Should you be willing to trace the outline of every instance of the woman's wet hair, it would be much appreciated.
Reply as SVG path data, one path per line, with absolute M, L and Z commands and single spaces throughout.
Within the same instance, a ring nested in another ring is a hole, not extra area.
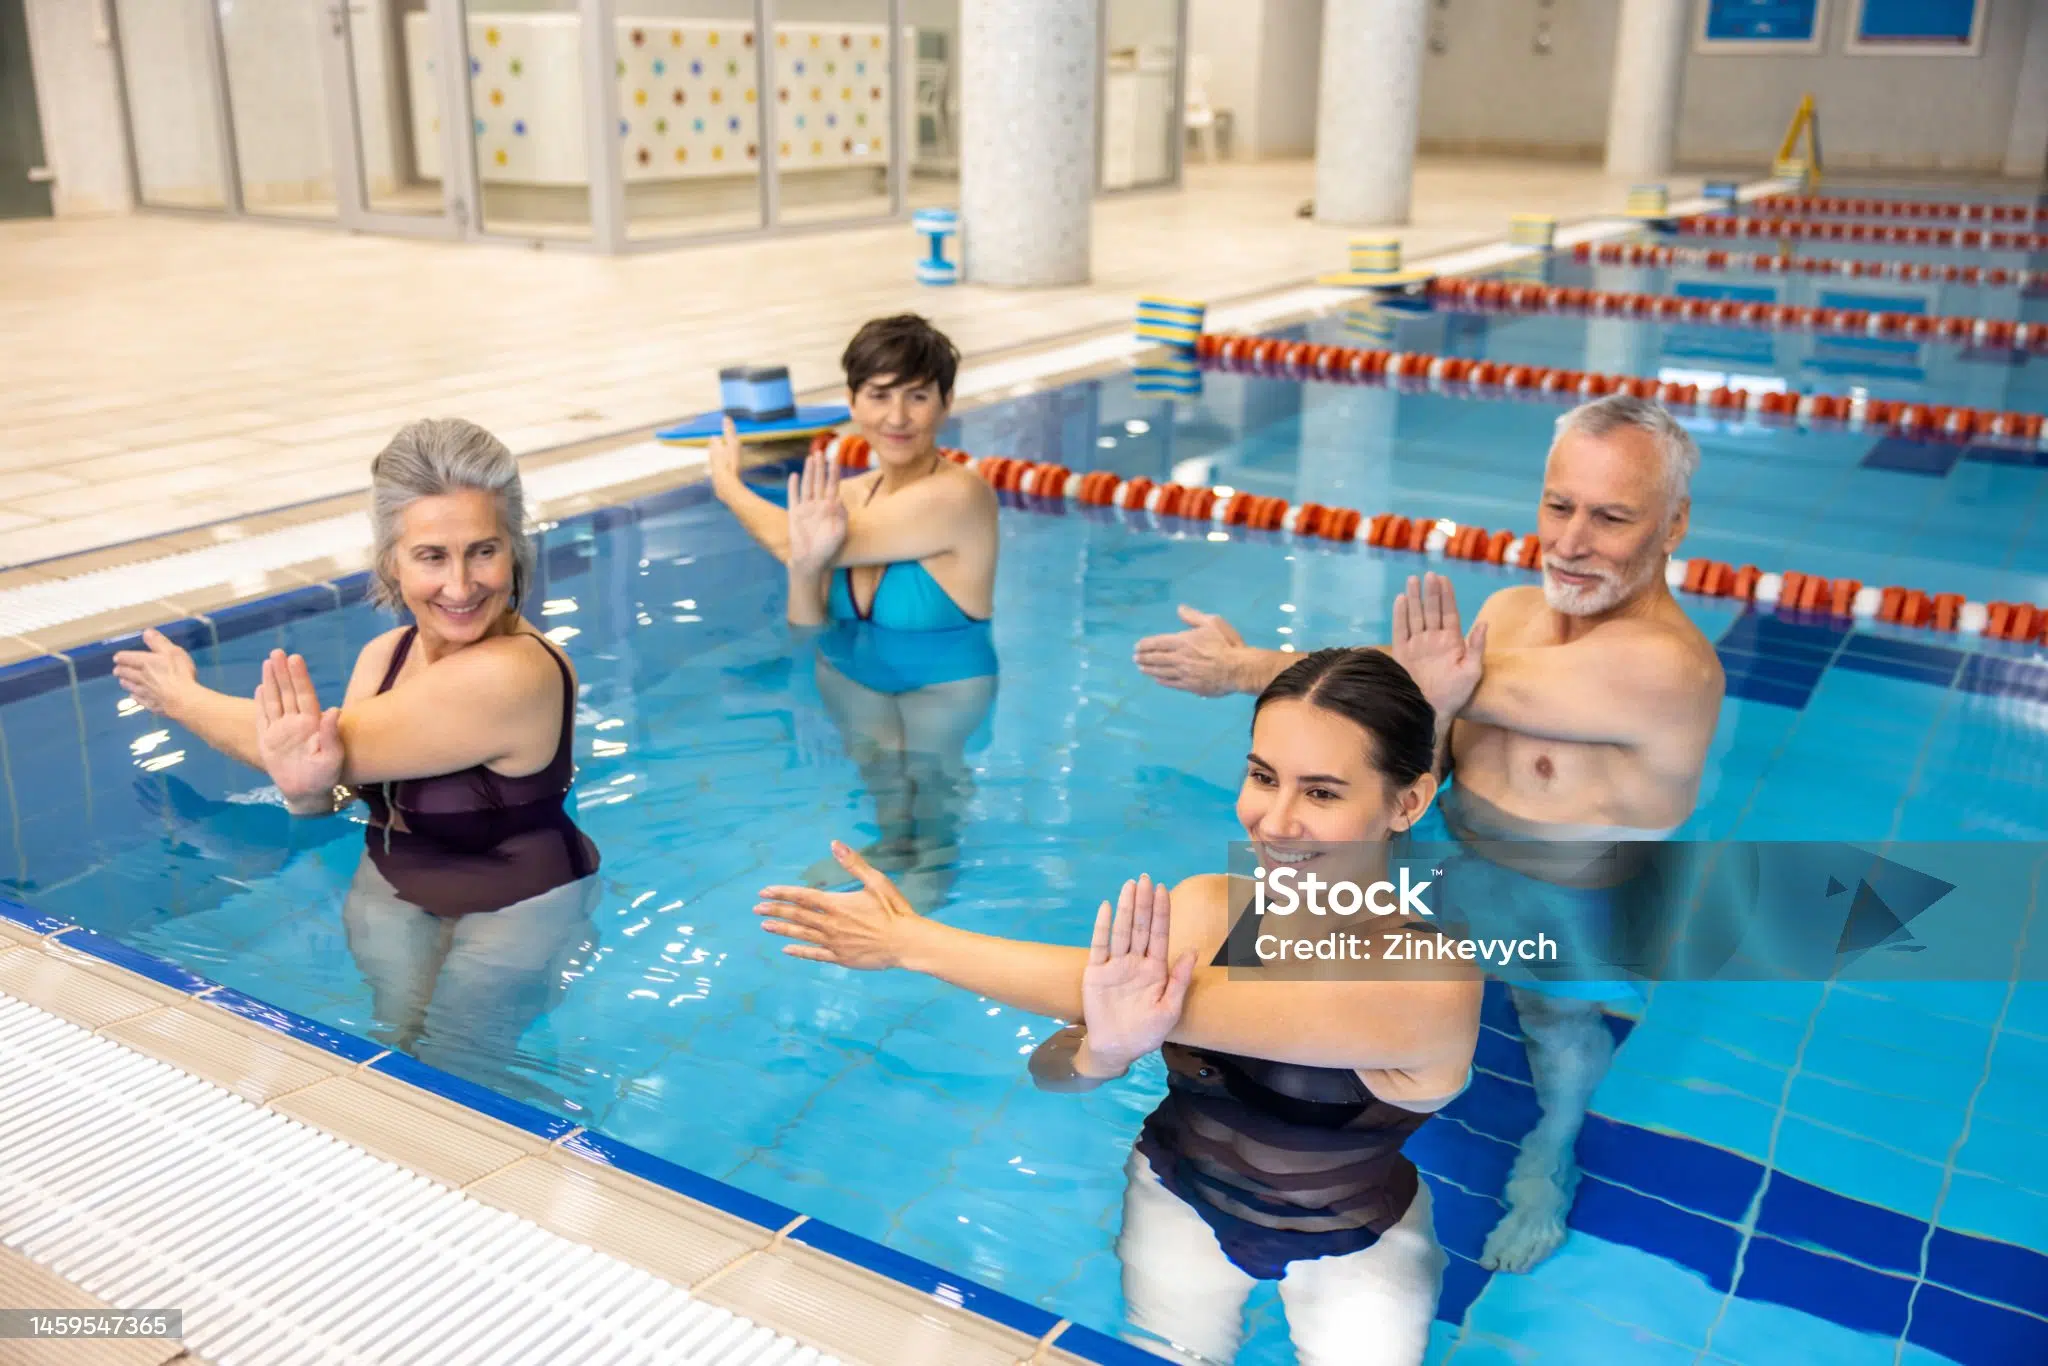
M 920 315 L 904 314 L 870 321 L 858 331 L 843 353 L 842 362 L 849 390 L 857 392 L 877 376 L 891 377 L 894 384 L 935 384 L 943 400 L 950 402 L 961 355 L 951 340 Z
M 1402 790 L 1433 769 L 1435 756 L 1435 712 L 1407 670 L 1384 651 L 1360 648 L 1329 648 L 1305 655 L 1279 674 L 1256 699 L 1254 717 L 1272 701 L 1298 699 L 1351 720 L 1372 736 L 1374 766 L 1395 790 Z
M 394 609 L 403 606 L 394 562 L 405 510 L 418 500 L 472 489 L 491 494 L 514 566 L 511 608 L 516 611 L 534 574 L 536 551 L 527 527 L 523 488 L 516 459 L 500 440 L 476 424 L 460 419 L 420 419 L 402 427 L 372 462 L 371 518 L 374 536 L 374 571 L 369 597 L 379 606 Z

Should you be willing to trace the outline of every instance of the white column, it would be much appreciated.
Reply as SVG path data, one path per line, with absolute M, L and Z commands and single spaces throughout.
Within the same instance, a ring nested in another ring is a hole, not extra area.
M 1316 153 L 1316 218 L 1327 223 L 1351 225 L 1397 225 L 1408 220 L 1416 143 L 1428 0 L 1326 0 L 1323 16 Z
M 1606 151 L 1606 169 L 1611 175 L 1660 176 L 1671 171 L 1675 154 L 1684 72 L 1693 7 L 1690 0 L 1623 0 L 1614 54 Z
M 2003 168 L 2005 176 L 2038 179 L 2048 172 L 2048 6 L 2035 4 L 2030 17 Z
M 969 282 L 1002 287 L 1060 286 L 1086 283 L 1090 269 L 1090 211 L 1097 184 L 1095 154 L 1099 0 L 961 0 L 961 199 L 963 260 Z

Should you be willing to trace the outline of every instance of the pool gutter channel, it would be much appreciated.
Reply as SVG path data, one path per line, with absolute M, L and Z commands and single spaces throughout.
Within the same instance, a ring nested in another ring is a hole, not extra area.
M 78 926 L 0 899 L 0 991 L 479 1200 L 664 1278 L 706 1301 L 851 1363 L 1016 1366 L 1153 1361 L 1137 1349 L 911 1257 L 627 1147 L 341 1032 L 274 1008 Z M 68 651 L 183 617 L 212 629 L 209 611 L 324 588 L 336 608 L 368 565 L 367 553 L 247 565 L 209 592 L 179 592 L 0 637 L 0 667 L 51 656 L 76 673 Z M 535 500 L 538 520 L 564 521 L 703 480 L 701 455 L 638 478 L 590 480 L 590 467 L 614 464 L 630 444 L 575 458 L 603 439 L 528 464 L 534 482 L 567 484 L 560 494 Z M 1053 384 L 1124 371 L 1149 351 L 1119 333 L 995 361 L 964 375 L 963 410 Z M 1356 292 L 1304 285 L 1216 309 L 1217 327 L 1272 329 L 1321 316 L 1356 299 Z M 72 564 L 88 575 L 234 543 L 238 530 L 210 537 L 193 531 L 147 544 L 171 548 L 163 557 L 101 550 L 25 571 L 0 571 L 0 621 L 11 588 L 70 581 L 46 573 Z M 1489 269 L 1529 253 L 1502 243 L 1450 252 L 1422 263 L 1446 274 Z M 253 533 L 290 530 L 319 515 L 347 516 L 361 501 L 348 496 L 245 522 Z M 1559 249 L 1634 233 L 1635 222 L 1598 216 L 1559 231 Z M 1743 186 L 1744 202 L 1781 189 L 1773 180 Z M 1685 201 L 1673 213 L 1703 211 L 1705 201 Z

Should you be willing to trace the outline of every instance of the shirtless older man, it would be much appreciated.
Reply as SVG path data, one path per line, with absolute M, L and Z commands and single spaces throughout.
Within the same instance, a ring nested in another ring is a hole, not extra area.
M 1725 683 L 1715 651 L 1668 591 L 1664 567 L 1689 527 L 1689 481 L 1699 462 L 1697 445 L 1660 406 L 1619 394 L 1585 404 L 1560 419 L 1545 469 L 1538 519 L 1544 583 L 1494 592 L 1465 635 L 1448 581 L 1432 574 L 1397 598 L 1390 652 L 1408 668 L 1437 709 L 1440 747 L 1455 775 L 1439 803 L 1450 836 L 1471 839 L 1625 840 L 1666 838 L 1692 814 Z M 1560 1245 L 1578 1178 L 1574 1149 L 1590 1098 L 1613 1054 L 1594 983 L 1534 983 L 1513 987 L 1542 1116 L 1521 1146 L 1507 1185 L 1508 1212 L 1489 1237 L 1481 1260 L 1493 1270 L 1527 1271 Z M 1297 655 L 1247 646 L 1223 618 L 1181 607 L 1187 631 L 1143 639 L 1135 652 L 1140 669 L 1163 684 L 1204 695 L 1258 691 Z

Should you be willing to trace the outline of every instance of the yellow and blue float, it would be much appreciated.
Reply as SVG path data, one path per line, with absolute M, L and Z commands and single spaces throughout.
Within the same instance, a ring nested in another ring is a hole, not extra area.
M 1509 239 L 1510 245 L 1548 251 L 1553 248 L 1557 223 L 1555 215 L 1533 213 L 1518 213 L 1511 216 Z
M 1328 286 L 1353 287 L 1388 290 L 1405 289 L 1421 285 L 1434 278 L 1434 271 L 1402 268 L 1400 237 L 1390 234 L 1354 236 L 1349 243 L 1349 270 L 1319 276 L 1316 283 Z
M 1206 303 L 1159 296 L 1148 296 L 1138 299 L 1135 334 L 1138 340 L 1164 348 L 1163 354 L 1156 352 L 1147 355 L 1133 370 L 1136 392 L 1146 395 L 1195 396 L 1202 392 L 1201 368 L 1196 355 L 1206 320 Z

